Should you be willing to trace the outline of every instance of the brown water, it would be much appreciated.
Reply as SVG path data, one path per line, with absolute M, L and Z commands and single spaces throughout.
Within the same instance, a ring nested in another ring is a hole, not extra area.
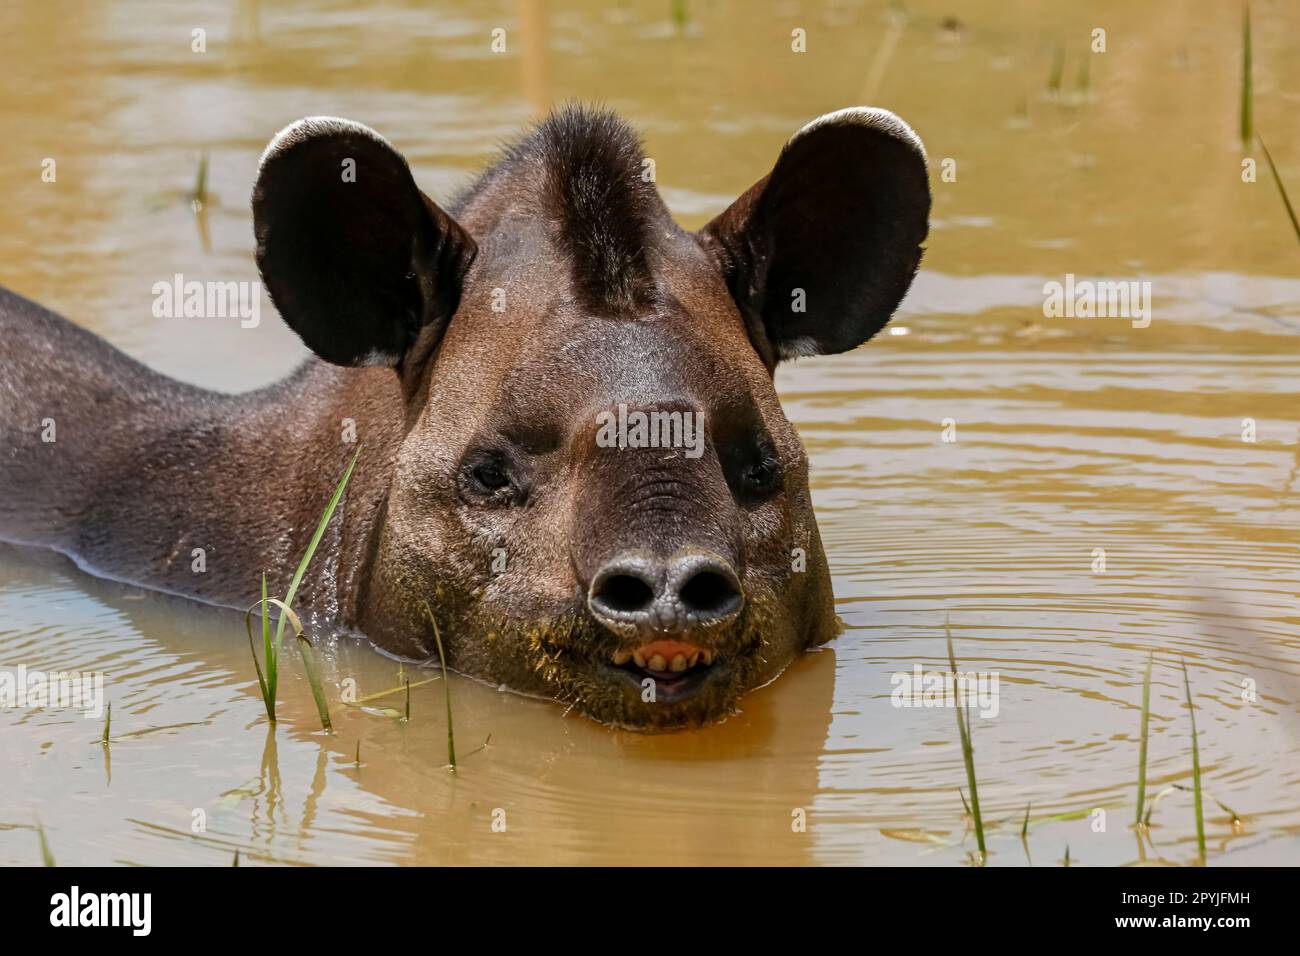
M 886 3 L 688 2 L 689 25 L 675 29 L 669 2 L 392 3 L 371 9 L 340 2 L 86 3 L 22 0 L 0 8 L 0 281 L 60 311 L 170 375 L 238 391 L 283 375 L 305 354 L 268 305 L 256 330 L 232 320 L 154 320 L 150 286 L 176 272 L 213 281 L 255 279 L 247 197 L 264 142 L 292 118 L 324 112 L 372 124 L 405 150 L 425 191 L 445 199 L 536 111 L 561 98 L 603 99 L 642 127 L 664 194 L 684 224 L 696 227 L 767 170 L 785 137 L 816 114 L 863 101 L 896 109 L 928 142 L 935 188 L 934 225 L 923 271 L 889 334 L 856 353 L 783 368 L 778 383 L 812 457 L 814 492 L 846 632 L 827 650 L 805 657 L 722 726 L 660 738 L 613 732 L 551 705 L 452 677 L 460 772 L 448 773 L 442 681 L 412 690 L 410 722 L 334 704 L 336 734 L 322 735 L 296 658 L 285 667 L 278 733 L 268 734 L 240 618 L 90 579 L 56 558 L 0 551 L 0 666 L 104 671 L 115 740 L 105 752 L 98 723 L 68 710 L 0 709 L 0 864 L 38 863 L 37 814 L 59 863 L 227 864 L 237 847 L 244 863 L 964 863 L 973 847 L 957 790 L 966 784 L 952 709 L 892 707 L 892 674 L 940 666 L 946 617 L 963 667 L 1000 673 L 999 715 L 971 721 L 992 864 L 1095 864 L 1196 859 L 1192 798 L 1179 790 L 1161 800 L 1148 842 L 1132 831 L 1143 663 L 1154 650 L 1149 795 L 1191 778 L 1190 730 L 1178 661 L 1188 663 L 1206 788 L 1243 821 L 1206 802 L 1210 863 L 1295 863 L 1300 849 L 1300 253 L 1261 155 L 1258 183 L 1242 183 L 1237 127 L 1240 58 L 1237 4 L 915 2 L 904 21 Z M 1255 2 L 1255 117 L 1294 195 L 1300 194 L 1300 10 L 1293 3 Z M 1044 318 L 1042 284 L 1071 274 L 1152 282 L 1153 320 Z M 349 677 L 363 695 L 397 685 L 397 664 L 361 644 L 326 639 L 321 659 L 332 699 Z M 206 154 L 210 197 L 201 229 L 185 200 Z M 1065 47 L 1063 98 L 1043 97 L 1058 43 Z M 1102 807 L 1107 823 L 1044 818 Z M 1107 53 L 1086 52 L 1092 28 L 1107 29 Z M 792 28 L 807 29 L 807 54 L 789 52 Z M 507 54 L 489 52 L 493 27 L 507 30 Z M 190 52 L 193 28 L 207 29 L 207 54 Z M 1018 831 L 1027 801 L 1036 820 L 1024 845 Z M 57 159 L 57 183 L 40 181 L 42 158 Z M 1242 442 L 1244 418 L 1256 420 L 1257 442 Z M 956 182 L 939 179 L 947 157 L 957 160 Z M 943 420 L 954 419 L 957 442 L 942 442 Z

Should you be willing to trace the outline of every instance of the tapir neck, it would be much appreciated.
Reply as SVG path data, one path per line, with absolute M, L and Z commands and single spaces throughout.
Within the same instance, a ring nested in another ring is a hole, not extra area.
M 344 498 L 327 529 L 294 604 L 344 626 L 353 624 L 366 587 L 375 528 L 381 514 L 403 426 L 401 392 L 396 375 L 389 369 L 342 369 L 312 359 L 287 379 L 259 391 L 233 396 L 202 390 L 165 377 L 133 361 L 97 337 L 0 288 L 0 393 L 16 399 L 0 407 L 6 458 L 0 472 L 0 539 L 58 549 L 94 574 L 215 604 L 244 609 L 257 599 L 263 570 L 272 594 L 282 596 L 337 483 L 359 445 L 363 449 Z

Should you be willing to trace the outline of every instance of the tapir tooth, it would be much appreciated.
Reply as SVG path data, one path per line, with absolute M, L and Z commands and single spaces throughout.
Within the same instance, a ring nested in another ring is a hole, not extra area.
M 679 653 L 672 660 L 670 664 L 671 671 L 680 672 L 686 670 L 688 666 L 687 660 L 684 655 Z
M 713 650 L 705 649 L 701 651 L 702 662 L 707 666 L 713 664 L 714 655 Z
M 640 650 L 633 651 L 632 657 L 636 665 L 643 668 L 646 667 L 646 660 Z
M 615 666 L 622 666 L 632 659 L 632 653 L 629 651 L 621 649 L 615 651 L 612 658 Z
M 661 654 L 655 653 L 648 663 L 649 669 L 653 671 L 664 671 L 667 667 L 667 663 Z

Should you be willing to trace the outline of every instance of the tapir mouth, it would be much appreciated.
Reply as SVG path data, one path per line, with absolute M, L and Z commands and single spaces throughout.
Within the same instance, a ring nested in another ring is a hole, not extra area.
M 629 678 L 639 687 L 643 687 L 646 679 L 654 681 L 656 700 L 665 701 L 683 700 L 699 692 L 724 665 L 725 660 L 713 650 L 675 639 L 659 639 L 631 648 L 621 648 L 613 652 L 610 661 L 614 668 Z

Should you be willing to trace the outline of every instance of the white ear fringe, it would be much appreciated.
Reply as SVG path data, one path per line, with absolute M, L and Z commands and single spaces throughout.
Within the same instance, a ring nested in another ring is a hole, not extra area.
M 910 126 L 893 112 L 882 108 L 870 107 L 847 107 L 818 117 L 807 124 L 794 134 L 789 140 L 790 144 L 812 131 L 824 126 L 840 124 L 849 124 L 865 126 L 882 132 L 911 146 L 928 166 L 928 159 L 924 145 L 920 138 Z
M 300 119 L 286 126 L 273 136 L 260 158 L 258 164 L 259 173 L 269 158 L 303 141 L 322 135 L 349 133 L 357 134 L 370 139 L 396 152 L 389 141 L 373 129 L 360 123 L 343 118 L 328 116 L 313 116 Z

